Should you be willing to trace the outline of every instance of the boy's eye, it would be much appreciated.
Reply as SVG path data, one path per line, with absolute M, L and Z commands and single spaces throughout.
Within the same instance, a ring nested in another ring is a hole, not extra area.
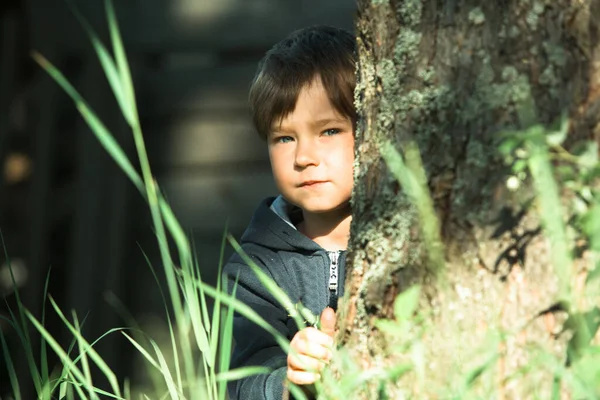
M 337 134 L 341 132 L 341 130 L 336 128 L 331 128 L 333 129 L 329 129 L 323 132 L 323 135 L 327 136 L 331 136 Z
M 280 137 L 276 137 L 274 140 L 275 143 L 287 143 L 293 140 L 293 138 L 289 136 L 278 136 Z

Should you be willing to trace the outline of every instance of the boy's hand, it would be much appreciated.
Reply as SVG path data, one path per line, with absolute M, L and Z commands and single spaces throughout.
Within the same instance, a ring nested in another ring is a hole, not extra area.
M 320 378 L 319 373 L 332 357 L 333 338 L 335 331 L 336 316 L 335 312 L 332 308 L 328 307 L 321 313 L 320 320 L 321 330 L 311 327 L 307 327 L 297 332 L 290 343 L 291 349 L 287 359 L 287 378 L 292 382 L 298 385 L 307 385 L 312 384 Z

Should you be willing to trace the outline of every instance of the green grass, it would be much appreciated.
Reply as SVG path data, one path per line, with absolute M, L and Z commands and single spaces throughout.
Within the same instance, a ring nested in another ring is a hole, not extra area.
M 132 131 L 141 172 L 137 170 L 111 133 L 64 75 L 39 53 L 32 56 L 69 96 L 94 135 L 148 203 L 166 282 L 166 292 L 161 286 L 150 260 L 145 257 L 162 297 L 169 336 L 168 343 L 160 343 L 136 326 L 115 328 L 91 342 L 80 333 L 85 320 L 74 314 L 68 317 L 50 297 L 49 304 L 73 336 L 68 348 L 63 348 L 45 328 L 46 311 L 45 302 L 40 321 L 24 309 L 16 290 L 17 310 L 9 309 L 10 318 L 5 318 L 23 349 L 30 377 L 17 376 L 7 339 L 0 333 L 3 358 L 15 400 L 22 400 L 21 385 L 33 385 L 39 399 L 155 398 L 225 400 L 227 382 L 270 371 L 263 367 L 230 368 L 234 311 L 270 333 L 285 352 L 290 351 L 289 341 L 250 307 L 236 299 L 236 287 L 228 294 L 221 279 L 214 287 L 203 282 L 197 256 L 189 240 L 155 181 L 146 152 L 131 75 L 112 2 L 106 0 L 105 5 L 110 33 L 111 48 L 104 45 L 84 18 L 74 8 L 74 13 L 86 31 L 124 118 Z M 600 325 L 600 311 L 596 305 L 583 306 L 585 298 L 598 298 L 597 285 L 600 280 L 600 266 L 589 274 L 585 294 L 573 289 L 573 245 L 572 230 L 589 243 L 596 260 L 600 260 L 600 194 L 596 188 L 600 170 L 597 159 L 589 149 L 578 154 L 570 154 L 560 146 L 569 126 L 564 121 L 555 132 L 536 125 L 526 131 L 509 133 L 500 150 L 510 156 L 514 174 L 533 186 L 544 233 L 551 243 L 554 270 L 561 283 L 561 298 L 569 312 L 568 326 L 574 332 L 568 351 L 570 366 L 539 349 L 530 349 L 535 359 L 510 379 L 525 379 L 535 369 L 550 370 L 555 376 L 554 397 L 563 385 L 580 398 L 600 399 L 600 347 L 591 342 Z M 351 360 L 345 348 L 335 352 L 335 362 L 344 372 L 337 378 L 326 369 L 316 387 L 322 399 L 350 399 L 375 381 L 380 399 L 388 398 L 390 385 L 398 381 L 406 385 L 406 393 L 428 384 L 422 338 L 428 331 L 427 318 L 417 308 L 421 288 L 414 287 L 397 296 L 394 306 L 395 319 L 376 322 L 379 329 L 397 340 L 395 351 L 406 357 L 395 365 L 364 370 Z M 413 142 L 398 150 L 388 143 L 381 150 L 382 156 L 417 210 L 427 252 L 440 282 L 444 282 L 445 261 L 439 222 L 435 213 L 419 151 Z M 481 360 L 466 371 L 448 371 L 449 386 L 435 389 L 456 399 L 481 397 L 481 386 L 489 397 L 494 397 L 496 386 L 488 383 L 499 355 L 497 346 L 516 332 L 491 332 Z M 108 335 L 123 335 L 139 353 L 154 384 L 151 391 L 132 388 L 128 380 L 115 374 L 94 346 Z M 220 277 L 226 244 L 231 245 L 275 298 L 289 313 L 299 327 L 316 324 L 318 319 L 300 304 L 295 304 L 243 251 L 233 237 L 224 234 L 218 269 Z M 563 190 L 571 190 L 580 201 L 568 209 L 560 202 Z M 93 382 L 93 370 L 99 371 L 109 382 L 109 391 L 100 391 Z M 39 333 L 41 342 L 39 357 L 33 353 L 33 339 L 28 332 L 32 326 Z M 61 364 L 56 369 L 48 365 L 48 348 L 58 355 Z M 289 385 L 290 391 L 299 399 L 307 398 L 296 385 Z M 558 172 L 557 167 L 568 167 L 570 179 L 564 180 Z M 214 299 L 212 311 L 208 309 L 207 295 Z M 518 148 L 527 156 L 512 157 Z M 566 218 L 571 210 L 577 210 L 575 218 Z M 48 278 L 43 295 L 47 299 Z M 174 251 L 169 246 L 169 238 L 174 244 Z

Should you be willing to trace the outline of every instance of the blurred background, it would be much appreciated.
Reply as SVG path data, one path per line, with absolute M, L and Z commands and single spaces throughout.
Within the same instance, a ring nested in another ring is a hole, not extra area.
M 139 194 L 97 142 L 65 94 L 30 57 L 32 49 L 41 53 L 61 69 L 105 122 L 131 158 L 136 158 L 131 133 L 127 128 L 88 39 L 65 0 L 1 0 L 0 13 L 0 228 L 24 305 L 37 317 L 41 317 L 45 280 L 51 268 L 48 292 L 68 315 L 73 308 L 81 318 L 88 316 L 83 330 L 87 338 L 94 339 L 111 328 L 130 324 L 130 316 L 159 336 L 165 322 L 163 305 L 156 282 L 142 253 L 146 251 L 157 272 L 162 270 L 157 255 L 157 247 L 146 205 Z M 259 201 L 276 193 L 270 172 L 265 145 L 252 130 L 247 105 L 247 92 L 259 59 L 272 45 L 296 29 L 315 24 L 327 24 L 353 30 L 356 2 L 347 0 L 114 0 L 134 79 L 145 136 L 153 171 L 183 226 L 193 237 L 205 282 L 216 283 L 220 244 L 227 221 L 232 234 L 239 238 Z M 137 370 L 131 345 L 116 334 L 98 343 L 98 350 L 119 377 L 130 376 L 135 380 L 145 379 Z M 108 45 L 103 0 L 81 0 L 72 1 Z M 8 316 L 8 306 L 15 306 L 15 296 L 4 251 L 0 253 L 0 315 Z M 27 366 L 18 338 L 6 322 L 0 321 L 24 387 L 30 383 Z M 46 312 L 46 327 L 65 345 L 70 337 L 53 311 Z M 9 388 L 6 370 L 0 367 L 0 399 Z M 22 388 L 24 398 L 35 398 L 32 386 Z

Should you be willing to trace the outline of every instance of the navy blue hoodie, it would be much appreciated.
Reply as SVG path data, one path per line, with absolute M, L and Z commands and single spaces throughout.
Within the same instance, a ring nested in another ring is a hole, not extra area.
M 336 310 L 337 298 L 343 294 L 345 251 L 329 252 L 297 230 L 294 225 L 301 220 L 301 210 L 288 203 L 280 196 L 264 200 L 259 206 L 241 239 L 241 247 L 263 271 L 271 277 L 287 294 L 293 303 L 300 302 L 314 314 L 319 315 L 328 305 Z M 283 382 L 286 376 L 287 355 L 268 332 L 236 313 L 234 320 L 233 332 L 235 345 L 230 368 L 249 366 L 265 366 L 272 369 L 272 373 L 255 376 L 234 382 L 229 385 L 229 395 L 231 400 L 282 400 Z M 229 294 L 237 275 L 238 283 L 236 297 L 249 306 L 290 341 L 298 329 L 286 309 L 273 298 L 238 254 L 234 254 L 223 269 L 227 277 Z

